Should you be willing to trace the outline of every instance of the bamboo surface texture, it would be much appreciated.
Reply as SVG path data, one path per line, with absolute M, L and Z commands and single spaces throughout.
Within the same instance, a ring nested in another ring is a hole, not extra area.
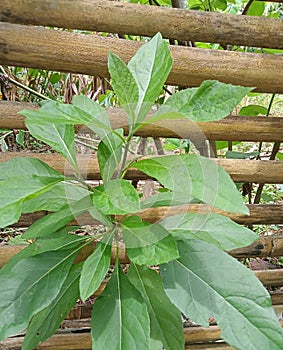
M 230 141 L 251 141 L 255 142 L 259 141 L 270 142 L 283 142 L 283 118 L 273 117 L 258 117 L 230 116 L 217 122 L 209 122 L 195 123 L 187 119 L 164 120 L 144 127 L 136 133 L 137 136 L 148 137 L 158 137 L 192 139 L 198 139 L 199 141 L 204 139 Z M 24 109 L 34 109 L 38 108 L 36 104 L 30 103 L 13 102 L 5 101 L 0 101 L 0 128 L 21 129 L 25 129 L 25 117 L 16 113 Z M 111 122 L 111 126 L 115 129 L 123 127 L 126 133 L 128 132 L 126 112 L 119 108 L 106 109 Z M 84 132 L 79 127 L 75 130 L 79 132 Z
M 258 160 L 223 159 L 217 158 L 210 158 L 220 166 L 224 168 L 235 182 L 271 183 L 275 184 L 279 183 L 283 183 L 283 162 L 278 161 Z M 63 157 L 57 154 L 39 154 L 24 152 L 11 152 L 0 154 L 0 163 L 17 157 L 31 157 L 38 158 L 57 170 L 68 176 L 72 176 L 74 172 L 72 168 L 66 163 Z M 101 178 L 98 162 L 96 156 L 85 154 L 79 154 L 77 158 L 79 168 L 83 176 L 90 180 L 100 180 Z M 148 176 L 141 172 L 135 169 L 129 169 L 125 177 L 125 178 L 135 180 L 148 179 Z M 211 176 L 217 176 L 217 172 L 216 174 L 211 174 Z
M 283 21 L 279 19 L 273 19 L 262 17 L 256 17 L 236 15 L 230 15 L 211 12 L 192 11 L 162 7 L 157 7 L 101 0 L 86 0 L 82 1 L 72 0 L 51 0 L 47 1 L 37 0 L 23 0 L 19 2 L 7 0 L 2 0 L 0 4 L 0 21 L 21 24 L 28 24 L 93 31 L 152 36 L 160 31 L 165 38 L 176 39 L 182 41 L 193 41 L 219 43 L 223 45 L 239 45 L 283 49 Z
M 274 236 L 269 236 L 261 237 L 258 241 L 251 245 L 247 247 L 236 249 L 228 253 L 237 258 L 262 257 L 283 256 L 283 235 L 276 235 Z M 275 270 L 268 270 L 264 271 L 258 276 L 262 283 L 268 285 L 268 286 L 273 285 L 274 286 L 283 285 L 283 269 Z M 13 246 L 7 245 L 2 245 L 0 251 L 0 268 L 16 254 L 26 247 L 23 245 L 17 245 Z M 87 246 L 81 250 L 75 262 L 80 262 L 86 260 L 88 256 L 92 253 L 95 248 L 95 244 L 94 243 Z M 124 248 L 119 250 L 119 259 L 121 263 L 130 263 Z M 112 258 L 112 263 L 114 263 L 116 258 L 114 249 L 111 260 Z
M 116 38 L 106 38 L 96 35 L 89 35 L 51 29 L 0 22 L 0 64 L 6 65 L 31 67 L 50 70 L 89 74 L 95 76 L 108 77 L 107 59 L 110 50 L 121 57 L 125 62 L 130 60 L 142 43 Z M 225 83 L 230 83 L 236 85 L 255 87 L 256 91 L 274 93 L 283 93 L 283 72 L 281 68 L 283 64 L 283 57 L 279 55 L 247 53 L 228 51 L 199 49 L 179 46 L 171 46 L 170 48 L 173 58 L 173 67 L 166 82 L 171 85 L 186 86 L 199 86 L 203 80 L 215 79 Z
M 184 330 L 184 335 L 186 343 L 185 349 L 192 350 L 204 349 L 209 350 L 236 350 L 232 347 L 231 347 L 225 343 L 212 343 L 220 338 L 221 332 L 217 326 L 211 326 L 208 328 L 196 326 L 197 327 L 186 327 Z M 44 342 L 37 346 L 36 350 L 91 350 L 91 336 L 86 326 L 84 332 L 80 333 L 79 331 L 74 329 L 56 334 Z M 20 350 L 24 336 L 17 336 L 19 337 L 9 338 L 0 342 L 0 350 Z M 199 341 L 203 341 L 207 344 L 198 344 Z

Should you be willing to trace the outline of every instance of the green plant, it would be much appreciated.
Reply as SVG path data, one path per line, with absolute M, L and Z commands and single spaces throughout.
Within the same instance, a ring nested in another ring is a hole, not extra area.
M 54 101 L 45 103 L 38 111 L 26 110 L 21 112 L 26 118 L 26 124 L 31 134 L 61 154 L 74 169 L 74 177 L 65 176 L 41 161 L 33 158 L 16 158 L 0 165 L 0 224 L 2 228 L 16 222 L 22 213 L 46 210 L 52 212 L 31 225 L 21 238 L 35 241 L 11 259 L 0 271 L 0 317 L 0 340 L 28 328 L 22 349 L 30 350 L 54 333 L 79 297 L 84 301 L 95 292 L 108 272 L 112 251 L 116 257 L 116 266 L 105 289 L 94 303 L 92 318 L 93 349 L 184 349 L 181 312 L 199 324 L 207 326 L 209 317 L 214 316 L 222 331 L 222 338 L 238 349 L 282 349 L 282 330 L 272 309 L 269 295 L 251 271 L 230 256 L 225 251 L 250 244 L 257 239 L 257 234 L 218 214 L 186 213 L 167 217 L 156 223 L 144 222 L 137 214 L 141 209 L 164 205 L 186 204 L 195 201 L 217 207 L 225 211 L 249 214 L 239 192 L 227 173 L 213 161 L 193 154 L 172 155 L 131 160 L 128 156 L 130 142 L 137 130 L 148 124 L 168 118 L 189 118 L 194 121 L 207 121 L 225 118 L 251 88 L 227 85 L 214 81 L 206 81 L 198 88 L 185 89 L 173 95 L 150 117 L 148 113 L 161 91 L 171 68 L 172 60 L 167 43 L 158 34 L 140 49 L 127 65 L 113 53 L 109 53 L 109 68 L 112 84 L 121 106 L 127 112 L 129 134 L 125 137 L 122 129 L 112 130 L 107 113 L 100 105 L 82 96 L 75 96 L 72 105 L 64 105 Z M 74 147 L 74 124 L 86 124 L 100 139 L 97 155 L 103 185 L 91 187 L 81 175 Z M 158 180 L 165 190 L 142 201 L 138 192 L 124 176 L 130 167 Z M 71 234 L 78 227 L 68 226 L 71 220 L 86 211 L 105 227 L 88 237 Z M 119 250 L 123 240 L 130 263 L 127 274 L 123 272 L 119 263 Z M 81 250 L 94 241 L 97 247 L 83 263 L 75 260 Z M 160 274 L 149 267 L 159 264 Z

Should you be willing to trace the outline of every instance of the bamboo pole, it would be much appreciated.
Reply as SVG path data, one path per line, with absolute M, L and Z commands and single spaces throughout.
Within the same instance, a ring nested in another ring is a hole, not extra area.
M 160 7 L 155 7 L 101 0 L 86 0 L 82 1 L 70 0 L 51 0 L 47 1 L 37 0 L 24 0 L 17 2 L 6 0 L 2 0 L 0 4 L 0 21 L 21 24 L 29 24 L 82 30 L 151 36 L 158 32 L 162 33 L 165 38 L 176 39 L 182 41 L 196 41 L 220 43 L 224 46 L 229 44 L 283 49 L 283 21 L 279 19 L 222 14 L 210 12 L 192 11 Z
M 221 339 L 221 331 L 218 326 L 211 326 L 207 328 L 198 326 L 194 327 L 188 327 L 184 328 L 184 334 L 186 345 L 185 349 L 202 349 L 209 350 L 211 349 L 216 350 L 223 349 L 227 350 L 234 349 L 225 343 L 207 343 Z M 36 349 L 39 350 L 91 350 L 91 336 L 89 331 L 88 333 L 86 328 L 84 333 L 76 332 L 72 333 L 74 330 L 57 333 L 50 338 L 38 345 Z M 23 342 L 24 336 L 20 336 L 6 339 L 0 342 L 0 350 L 20 350 Z M 197 344 L 200 342 L 208 342 L 205 344 Z M 86 325 L 84 321 L 82 325 Z M 280 322 L 282 327 L 283 326 L 282 322 Z
M 228 213 L 204 204 L 190 204 L 188 205 L 165 207 L 159 207 L 146 209 L 137 214 L 145 221 L 150 222 L 157 222 L 167 216 L 171 216 L 188 212 L 193 212 L 203 214 L 207 214 L 214 212 L 229 217 L 234 221 L 240 224 L 247 225 L 277 224 L 283 224 L 283 212 L 282 205 L 278 204 L 247 205 L 250 211 L 250 215 L 245 215 L 230 213 Z M 45 212 L 37 212 L 35 213 L 22 215 L 19 221 L 12 226 L 14 227 L 27 227 L 40 218 L 45 215 Z M 98 223 L 92 217 L 87 214 L 81 214 L 77 219 L 71 222 L 71 225 L 75 225 L 79 223 L 81 225 L 97 225 Z
M 113 38 L 104 38 L 100 36 L 80 34 L 76 33 L 0 22 L 0 64 L 31 67 L 51 70 L 90 74 L 90 75 L 108 77 L 107 60 L 108 52 L 112 51 L 121 57 L 124 61 L 128 61 L 143 43 Z M 238 85 L 255 87 L 256 91 L 274 93 L 283 93 L 283 72 L 282 68 L 283 59 L 280 55 L 245 53 L 226 51 L 199 49 L 177 46 L 170 47 L 174 62 L 172 70 L 167 80 L 167 84 L 182 86 L 198 86 L 203 80 L 214 79 L 227 83 Z
M 212 158 L 218 165 L 224 168 L 235 182 L 271 183 L 275 184 L 279 183 L 283 183 L 283 162 L 275 161 L 270 161 L 230 159 L 216 159 Z M 73 169 L 65 161 L 63 157 L 57 154 L 41 154 L 14 152 L 0 153 L 0 163 L 18 157 L 32 157 L 40 159 L 67 176 L 73 176 Z M 85 154 L 79 154 L 77 157 L 79 168 L 83 176 L 90 180 L 100 180 L 101 178 L 98 162 L 96 156 Z M 142 180 L 150 178 L 143 173 L 135 169 L 129 169 L 125 178 L 133 180 Z
M 253 244 L 247 247 L 232 250 L 228 253 L 236 258 L 263 257 L 277 257 L 283 255 L 283 235 L 270 236 L 262 237 Z M 256 272 L 263 284 L 275 286 L 279 285 L 283 285 L 283 269 L 275 270 L 268 270 L 261 272 Z M 16 254 L 26 247 L 25 245 L 16 245 L 12 246 L 8 245 L 3 245 L 0 249 L 0 268 L 12 258 Z M 95 243 L 92 243 L 81 250 L 76 260 L 77 263 L 86 260 L 88 256 L 92 253 L 95 248 Z M 130 263 L 123 246 L 119 250 L 119 261 L 124 264 Z M 116 257 L 115 249 L 113 249 L 111 261 L 114 265 Z
M 283 118 L 259 117 L 230 116 L 217 122 L 205 122 L 195 123 L 187 119 L 167 120 L 162 121 L 146 126 L 138 131 L 135 135 L 145 137 L 156 137 L 192 139 L 204 139 L 229 141 L 278 142 L 283 142 Z M 38 108 L 36 104 L 30 103 L 13 102 L 5 101 L 0 101 L 0 128 L 25 129 L 25 117 L 16 113 L 24 109 L 34 109 Z M 124 128 L 126 135 L 128 131 L 127 118 L 125 113 L 121 108 L 107 109 L 107 110 L 113 129 Z M 84 131 L 77 125 L 76 131 L 80 132 Z

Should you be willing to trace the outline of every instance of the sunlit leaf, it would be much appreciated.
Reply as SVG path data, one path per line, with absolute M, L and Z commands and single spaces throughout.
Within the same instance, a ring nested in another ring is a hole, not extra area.
M 183 197 L 187 197 L 187 201 L 182 204 L 190 203 L 194 198 L 203 202 L 219 208 L 226 211 L 248 214 L 248 209 L 244 204 L 241 195 L 232 180 L 226 172 L 212 160 L 204 157 L 188 154 L 176 156 L 164 156 L 141 160 L 133 164 L 134 167 L 142 171 L 148 175 L 156 179 L 164 186 L 175 194 L 177 198 Z
M 212 212 L 208 214 L 194 213 L 187 213 L 170 216 L 164 219 L 159 223 L 171 233 L 176 239 L 197 239 L 205 241 L 214 245 L 223 250 L 230 250 L 250 245 L 260 237 L 257 234 L 247 228 L 236 223 L 229 218 Z

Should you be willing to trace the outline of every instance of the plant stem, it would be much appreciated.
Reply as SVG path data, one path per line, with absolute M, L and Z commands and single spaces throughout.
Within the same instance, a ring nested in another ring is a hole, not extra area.
M 3 66 L 0 65 L 0 68 L 3 73 L 7 78 L 10 82 L 19 87 L 31 93 L 32 94 L 36 95 L 38 97 L 43 98 L 41 99 L 52 101 L 52 99 L 26 86 L 15 80 L 8 75 L 3 67 Z

